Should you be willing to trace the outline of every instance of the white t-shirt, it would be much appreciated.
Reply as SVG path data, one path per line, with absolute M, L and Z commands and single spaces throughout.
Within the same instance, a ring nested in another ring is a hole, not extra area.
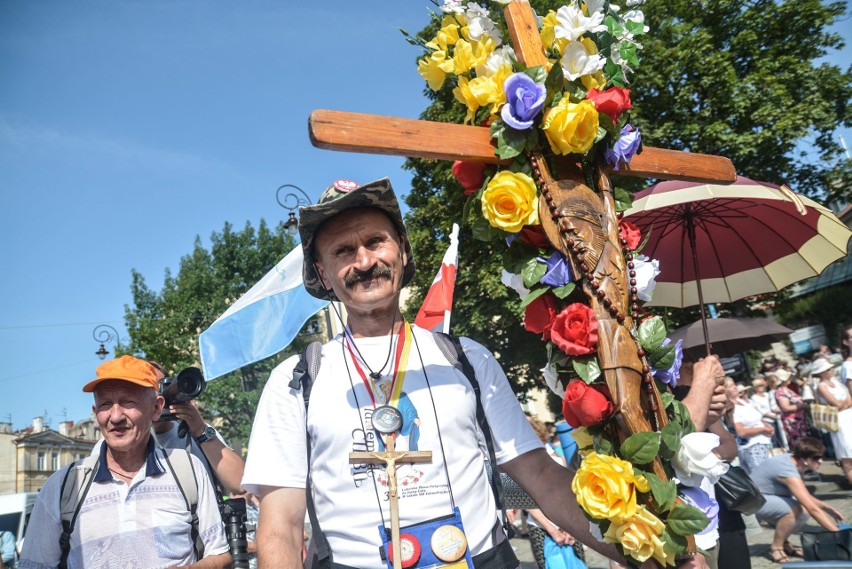
M 755 408 L 761 413 L 765 420 L 774 420 L 774 419 L 766 416 L 774 413 L 772 409 L 774 402 L 769 393 L 768 392 L 761 395 L 755 394 L 751 396 L 750 400 Z
M 738 401 L 734 408 L 734 423 L 741 423 L 745 428 L 763 427 L 765 426 L 761 412 L 756 409 L 753 404 L 749 403 L 742 404 Z M 740 445 L 740 448 L 747 448 L 757 444 L 764 444 L 771 445 L 771 438 L 764 434 L 760 434 L 748 438 L 745 443 Z
M 400 521 L 403 526 L 453 513 L 449 489 L 461 514 L 471 552 L 474 556 L 493 547 L 491 532 L 498 520 L 494 497 L 486 476 L 484 458 L 479 446 L 475 396 L 463 373 L 449 365 L 430 332 L 412 326 L 414 336 L 402 389 L 409 401 L 399 407 L 412 405 L 420 422 L 417 449 L 432 451 L 432 462 L 402 465 L 397 469 Z M 366 386 L 358 373 L 340 336 L 323 346 L 321 367 L 311 392 L 307 423 L 312 449 L 312 489 L 319 524 L 330 545 L 335 562 L 355 567 L 383 569 L 386 565 L 379 555 L 380 539 L 379 526 L 391 524 L 385 468 L 349 464 L 349 452 L 377 450 L 377 435 L 368 422 L 374 408 Z M 305 488 L 307 470 L 304 404 L 301 391 L 291 390 L 288 384 L 298 357 L 293 356 L 274 369 L 259 403 L 251 436 L 242 487 L 257 494 L 259 486 Z M 488 350 L 465 337 L 461 342 L 481 387 L 481 399 L 493 436 L 497 463 L 502 463 L 542 446 L 523 413 L 500 366 Z M 356 339 L 357 348 L 374 370 L 387 358 L 390 336 Z M 406 448 L 406 437 L 398 437 L 397 450 Z M 389 377 L 389 365 L 383 378 Z

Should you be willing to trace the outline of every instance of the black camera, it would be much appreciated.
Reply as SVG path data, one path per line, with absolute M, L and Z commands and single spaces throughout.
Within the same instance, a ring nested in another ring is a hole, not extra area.
M 165 398 L 164 412 L 161 414 L 160 421 L 175 420 L 175 416 L 167 412 L 168 407 L 174 404 L 186 402 L 198 398 L 204 391 L 206 387 L 206 381 L 201 370 L 196 367 L 187 367 L 174 376 L 165 377 L 160 380 L 159 389 L 160 395 Z
M 249 568 L 249 558 L 246 535 L 246 501 L 242 498 L 221 499 L 219 504 L 221 516 L 225 526 L 226 535 L 232 558 L 232 569 L 238 569 Z

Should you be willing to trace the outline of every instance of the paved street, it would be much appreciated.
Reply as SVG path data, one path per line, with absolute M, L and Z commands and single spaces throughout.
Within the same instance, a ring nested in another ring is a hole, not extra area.
M 832 462 L 828 462 L 821 468 L 821 481 L 805 482 L 816 497 L 831 504 L 844 514 L 847 523 L 852 523 L 852 492 L 841 489 L 840 482 L 844 479 L 839 467 Z M 752 569 L 777 569 L 781 566 L 768 559 L 769 548 L 773 534 L 773 529 L 758 526 L 749 537 Z M 513 545 L 520 560 L 522 569 L 535 569 L 536 567 L 528 541 L 522 537 L 511 540 Z M 608 560 L 586 547 L 586 556 L 589 569 L 608 569 Z M 798 539 L 795 535 L 790 541 L 798 546 Z M 818 528 L 813 522 L 809 527 Z

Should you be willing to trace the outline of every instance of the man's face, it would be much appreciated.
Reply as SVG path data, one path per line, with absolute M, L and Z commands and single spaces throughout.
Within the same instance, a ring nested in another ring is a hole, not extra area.
M 396 301 L 396 294 L 402 287 L 403 269 L 407 261 L 401 238 L 392 221 L 380 210 L 367 208 L 350 210 L 338 215 L 322 226 L 314 241 L 318 272 L 325 287 L 333 290 L 336 296 L 348 309 L 367 310 L 378 308 Z
M 131 452 L 138 451 L 147 444 L 151 423 L 159 417 L 165 400 L 152 389 L 119 380 L 105 381 L 97 386 L 94 393 L 95 399 L 93 410 L 107 445 L 114 452 Z

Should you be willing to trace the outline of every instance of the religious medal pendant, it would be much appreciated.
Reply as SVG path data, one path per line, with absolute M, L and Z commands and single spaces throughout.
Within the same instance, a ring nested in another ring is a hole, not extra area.
M 383 435 L 387 435 L 395 433 L 401 429 L 403 422 L 403 418 L 401 412 L 397 409 L 389 405 L 382 405 L 374 410 L 371 421 L 374 429 L 379 433 Z

